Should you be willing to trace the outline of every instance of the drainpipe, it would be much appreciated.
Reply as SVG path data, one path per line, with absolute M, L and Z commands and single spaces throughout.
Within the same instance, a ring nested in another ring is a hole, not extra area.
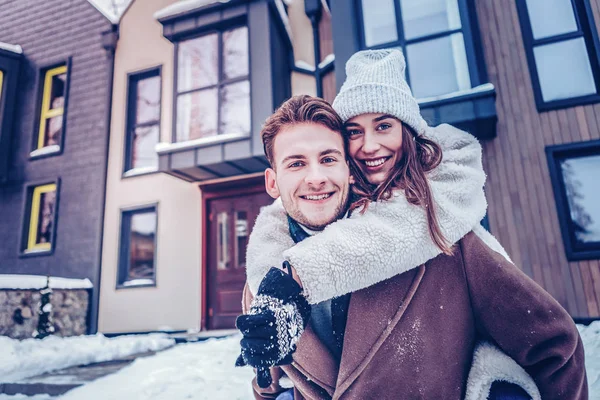
M 102 263 L 104 225 L 108 166 L 111 125 L 112 102 L 115 54 L 117 44 L 119 36 L 118 25 L 112 25 L 111 29 L 102 33 L 102 45 L 106 52 L 107 60 L 109 67 L 109 71 L 108 92 L 106 98 L 106 119 L 105 124 L 106 128 L 105 137 L 105 150 L 103 170 L 102 197 L 99 227 L 100 238 L 98 252 L 98 259 L 97 268 L 94 285 L 92 289 L 92 295 L 88 310 L 88 321 L 87 326 L 88 334 L 95 334 L 98 329 L 99 301 Z
M 317 97 L 323 98 L 322 75 L 319 67 L 320 61 L 320 41 L 319 24 L 322 14 L 322 5 L 321 0 L 305 0 L 305 13 L 311 22 L 313 34 L 314 60 L 315 68 L 314 77 L 315 75 Z

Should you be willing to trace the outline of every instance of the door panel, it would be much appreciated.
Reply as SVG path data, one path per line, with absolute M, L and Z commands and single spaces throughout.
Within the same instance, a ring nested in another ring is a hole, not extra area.
M 262 190 L 255 193 L 213 199 L 208 201 L 209 220 L 208 225 L 208 268 L 207 272 L 208 310 L 207 329 L 229 329 L 235 327 L 235 319 L 241 312 L 242 293 L 246 276 L 245 270 L 246 250 L 249 234 L 261 207 L 272 203 L 273 199 Z

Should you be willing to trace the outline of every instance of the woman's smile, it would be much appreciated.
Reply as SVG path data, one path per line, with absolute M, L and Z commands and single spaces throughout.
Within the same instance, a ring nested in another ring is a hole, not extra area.
M 360 160 L 363 165 L 365 166 L 365 170 L 368 172 L 374 172 L 384 168 L 384 164 L 393 157 L 391 156 L 384 156 L 386 157 L 382 157 L 372 158 Z

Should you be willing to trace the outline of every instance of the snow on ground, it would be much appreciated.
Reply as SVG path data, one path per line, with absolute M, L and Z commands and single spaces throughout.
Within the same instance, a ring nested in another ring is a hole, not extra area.
M 57 398 L 55 398 L 45 394 L 32 396 L 28 396 L 20 394 L 16 395 L 12 395 L 0 394 L 0 400 L 53 400 Z
M 5 336 L 0 336 L 0 382 L 14 382 L 50 371 L 66 368 L 72 366 L 112 360 L 122 358 L 132 354 L 161 350 L 174 344 L 174 340 L 161 334 L 145 335 L 131 335 L 108 338 L 101 334 L 82 336 L 64 338 L 51 336 L 41 340 L 33 339 L 20 340 L 11 339 Z
M 200 400 L 209 399 L 213 400 L 224 399 L 253 399 L 250 383 L 254 375 L 250 367 L 238 368 L 234 367 L 235 360 L 239 353 L 239 341 L 242 336 L 236 335 L 223 339 L 213 339 L 203 342 L 183 344 L 150 357 L 138 359 L 132 364 L 113 374 L 73 390 L 58 399 L 63 400 L 99 400 L 103 399 L 120 400 L 138 400 L 161 399 L 176 400 L 183 399 Z M 586 352 L 586 363 L 591 400 L 600 400 L 600 321 L 595 321 L 589 327 L 578 325 Z
M 139 358 L 116 373 L 99 379 L 84 386 L 74 389 L 59 398 L 61 400 L 145 400 L 154 399 L 177 400 L 182 399 L 205 400 L 216 400 L 253 399 L 252 391 L 250 383 L 253 377 L 253 371 L 250 367 L 236 368 L 234 364 L 239 352 L 240 334 L 222 339 L 211 339 L 201 342 L 181 344 L 150 357 Z
M 238 368 L 234 367 L 235 360 L 239 353 L 239 341 L 242 336 L 236 335 L 222 339 L 212 339 L 201 342 L 182 344 L 149 357 L 139 358 L 116 373 L 104 377 L 73 390 L 60 397 L 32 397 L 0 395 L 0 400 L 146 400 L 154 399 L 177 400 L 184 399 L 199 400 L 242 399 L 253 399 L 250 383 L 253 377 L 253 371 L 250 367 Z M 586 364 L 590 396 L 590 400 L 600 400 L 600 321 L 596 321 L 588 326 L 578 325 L 586 353 Z M 79 352 L 79 348 L 72 348 L 70 352 Z M 0 360 L 4 359 L 0 350 Z M 0 340 L 0 349 L 4 348 Z M 3 375 L 1 364 L 0 376 Z M 100 349 L 95 345 L 94 350 Z M 40 356 L 35 357 L 40 361 Z M 69 339 L 58 339 L 64 341 Z

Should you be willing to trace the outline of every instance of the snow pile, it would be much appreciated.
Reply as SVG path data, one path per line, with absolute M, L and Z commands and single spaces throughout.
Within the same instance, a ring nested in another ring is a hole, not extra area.
M 600 400 L 600 321 L 594 321 L 589 326 L 577 325 L 581 337 L 584 345 L 586 359 L 585 360 L 587 374 L 589 389 L 590 399 L 596 399 Z
M 240 334 L 222 339 L 211 339 L 201 342 L 181 344 L 173 348 L 150 357 L 140 358 L 116 373 L 99 379 L 84 386 L 72 390 L 62 396 L 59 400 L 103 400 L 107 399 L 116 400 L 181 399 L 204 400 L 214 400 L 253 399 L 251 381 L 254 375 L 251 367 L 237 368 L 233 366 L 239 353 Z
M 31 396 L 27 396 L 22 394 L 12 395 L 0 394 L 0 400 L 52 400 L 57 399 L 54 397 L 49 396 L 51 395 L 44 394 Z
M 33 339 L 20 340 L 11 339 L 5 336 L 0 336 L 0 382 L 13 382 L 44 373 L 73 366 L 113 360 L 123 358 L 130 355 L 150 351 L 158 351 L 173 345 L 175 341 L 162 334 L 140 335 L 133 335 L 108 338 L 101 334 L 95 335 L 71 337 L 64 338 L 51 336 L 41 340 Z

